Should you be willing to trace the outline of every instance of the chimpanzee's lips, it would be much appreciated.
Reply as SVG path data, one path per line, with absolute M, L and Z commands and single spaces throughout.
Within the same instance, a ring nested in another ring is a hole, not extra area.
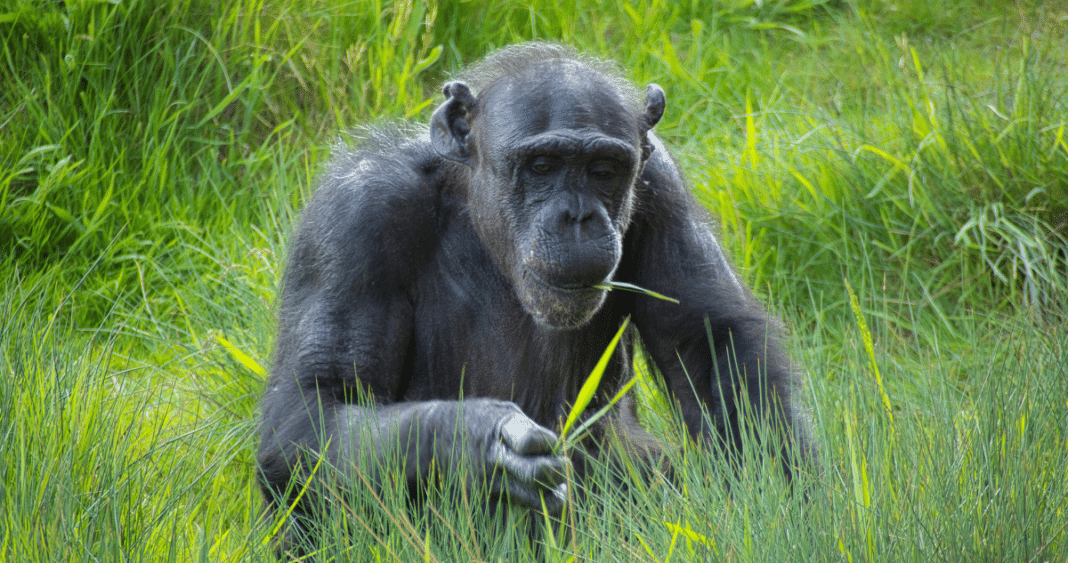
M 554 292 L 558 292 L 576 296 L 597 294 L 606 290 L 595 286 L 605 283 L 595 284 L 590 284 L 578 282 L 552 282 L 534 273 L 533 277 L 538 284 Z
M 559 291 L 570 292 L 597 291 L 602 291 L 602 290 L 592 285 L 576 283 L 557 283 L 555 284 L 544 282 L 550 287 Z

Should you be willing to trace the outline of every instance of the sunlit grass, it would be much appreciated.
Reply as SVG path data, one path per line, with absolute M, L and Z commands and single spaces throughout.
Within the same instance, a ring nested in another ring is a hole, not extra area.
M 375 120 L 426 120 L 448 75 L 498 46 L 528 38 L 558 40 L 616 59 L 636 82 L 663 85 L 669 105 L 657 131 L 675 151 L 741 274 L 785 321 L 790 352 L 807 381 L 798 394 L 813 421 L 821 463 L 788 486 L 768 459 L 753 455 L 737 473 L 692 447 L 645 368 L 634 389 L 644 423 L 667 443 L 675 480 L 658 476 L 617 488 L 607 475 L 620 468 L 593 464 L 594 486 L 543 534 L 541 547 L 531 546 L 528 531 L 547 527 L 520 510 L 493 515 L 447 474 L 423 507 L 412 508 L 399 481 L 377 497 L 358 485 L 324 535 L 322 560 L 630 560 L 1056 561 L 1068 558 L 1068 382 L 1064 298 L 1068 291 L 1068 14 L 1061 3 L 744 1 L 690 2 L 604 0 L 570 3 L 242 1 L 11 2 L 0 6 L 0 350 L 0 559 L 16 561 L 211 561 L 271 559 L 274 522 L 264 519 L 253 467 L 257 414 L 273 331 L 273 304 L 289 230 L 331 145 L 350 127 Z

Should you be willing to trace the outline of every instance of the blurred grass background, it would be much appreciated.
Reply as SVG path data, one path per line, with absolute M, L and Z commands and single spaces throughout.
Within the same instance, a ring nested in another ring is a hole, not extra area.
M 559 40 L 618 61 L 636 83 L 658 82 L 668 94 L 668 110 L 657 130 L 678 156 L 745 278 L 788 327 L 791 352 L 808 379 L 801 398 L 810 409 L 823 457 L 823 472 L 806 477 L 810 502 L 802 502 L 757 461 L 725 487 L 712 457 L 678 452 L 687 477 L 678 491 L 660 484 L 592 497 L 568 514 L 575 526 L 533 549 L 511 524 L 473 518 L 467 504 L 443 497 L 434 512 L 406 515 L 401 494 L 383 499 L 384 525 L 340 524 L 322 560 L 623 560 L 1064 561 L 1068 554 L 1068 134 L 1068 2 L 984 0 L 542 1 L 513 2 L 411 1 L 0 0 L 0 396 L 0 559 L 11 561 L 203 561 L 269 559 L 270 522 L 263 521 L 253 474 L 257 410 L 273 333 L 272 308 L 288 233 L 332 144 L 353 126 L 379 120 L 425 121 L 440 100 L 439 85 L 457 69 L 502 45 L 529 39 Z M 645 384 L 645 419 L 665 437 L 678 431 Z

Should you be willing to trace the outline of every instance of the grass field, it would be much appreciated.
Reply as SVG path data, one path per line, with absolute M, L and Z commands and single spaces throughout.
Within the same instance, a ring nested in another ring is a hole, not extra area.
M 754 460 L 739 474 L 723 475 L 714 458 L 690 450 L 672 454 L 685 476 L 677 488 L 658 481 L 576 503 L 540 546 L 528 546 L 524 514 L 489 521 L 449 486 L 423 510 L 407 511 L 398 490 L 363 501 L 379 508 L 370 516 L 356 508 L 326 539 L 321 560 L 480 561 L 1066 561 L 1068 553 L 1068 1 L 805 0 L 472 2 L 118 0 L 0 1 L 0 561 L 270 561 L 272 521 L 264 520 L 253 474 L 258 402 L 271 347 L 274 301 L 288 233 L 333 143 L 355 125 L 383 120 L 425 120 L 440 100 L 439 86 L 453 71 L 501 45 L 532 38 L 562 41 L 618 61 L 636 83 L 658 82 L 668 94 L 668 110 L 657 130 L 677 154 L 746 280 L 789 328 L 788 345 L 806 379 L 800 398 L 810 411 L 823 463 L 799 480 L 809 497 L 790 493 L 779 475 Z M 642 385 L 643 415 L 654 432 L 674 441 L 680 431 L 650 385 Z

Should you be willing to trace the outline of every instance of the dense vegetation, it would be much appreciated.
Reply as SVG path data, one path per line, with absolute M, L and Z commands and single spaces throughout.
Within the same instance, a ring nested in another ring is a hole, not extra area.
M 820 471 L 802 478 L 808 502 L 755 460 L 737 475 L 687 447 L 653 384 L 641 385 L 642 413 L 650 428 L 681 448 L 672 455 L 687 477 L 675 488 L 662 481 L 585 499 L 539 547 L 528 546 L 522 514 L 497 523 L 446 492 L 421 511 L 405 511 L 400 493 L 362 500 L 381 509 L 371 519 L 355 508 L 328 539 L 330 554 L 358 560 L 631 560 L 1056 561 L 1068 558 L 1068 6 L 1064 1 L 904 0 L 542 1 L 497 4 L 459 1 L 0 0 L 0 498 L 0 559 L 16 561 L 164 561 L 269 559 L 272 522 L 262 520 L 253 471 L 257 410 L 272 338 L 272 306 L 288 232 L 331 145 L 359 123 L 427 119 L 445 76 L 498 46 L 531 38 L 563 41 L 617 60 L 638 84 L 655 81 L 668 93 L 668 111 L 658 130 L 678 154 L 744 275 L 787 326 L 823 457 Z

